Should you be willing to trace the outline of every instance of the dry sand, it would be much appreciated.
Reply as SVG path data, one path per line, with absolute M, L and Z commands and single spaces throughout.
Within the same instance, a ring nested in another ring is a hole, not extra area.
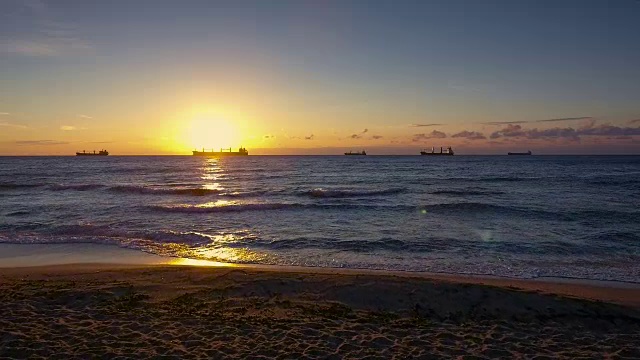
M 508 358 L 640 358 L 640 291 L 636 288 L 614 288 L 577 284 L 565 284 L 467 277 L 324 270 L 292 269 L 279 270 L 244 267 L 216 268 L 148 265 L 144 266 L 90 264 L 26 268 L 0 269 L 0 358 L 190 358 L 313 359 Z

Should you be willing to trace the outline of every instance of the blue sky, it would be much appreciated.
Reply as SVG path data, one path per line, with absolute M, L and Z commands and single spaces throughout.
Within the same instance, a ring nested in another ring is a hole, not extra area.
M 590 119 L 520 124 L 525 130 L 603 126 L 637 128 L 640 115 L 640 1 L 281 1 L 84 1 L 6 0 L 0 3 L 0 115 L 0 153 L 12 151 L 11 141 L 53 141 L 56 145 L 22 148 L 28 153 L 67 151 L 83 142 L 109 141 L 126 153 L 180 152 L 186 144 L 171 137 L 196 116 L 237 123 L 239 138 L 257 148 L 329 148 L 362 145 L 407 151 L 431 143 L 430 131 L 444 132 L 454 145 L 481 153 L 491 148 L 513 147 L 513 142 L 490 144 L 490 134 L 500 130 L 484 123 L 577 118 Z M 512 137 L 524 146 L 560 146 L 558 151 L 589 152 L 601 146 L 621 152 L 638 152 L 635 131 L 621 131 L 625 136 L 583 135 L 581 141 L 559 144 L 560 138 Z M 482 133 L 487 138 L 459 143 L 452 136 L 463 131 Z M 410 124 L 437 124 L 436 128 L 420 132 Z M 351 137 L 364 131 L 379 138 Z M 313 133 L 313 141 L 303 141 Z

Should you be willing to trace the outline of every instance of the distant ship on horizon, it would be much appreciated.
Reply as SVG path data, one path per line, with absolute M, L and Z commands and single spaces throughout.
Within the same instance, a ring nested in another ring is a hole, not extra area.
M 95 150 L 92 152 L 87 152 L 83 150 L 83 152 L 76 152 L 76 156 L 105 156 L 109 155 L 109 152 L 106 150 L 101 150 L 98 152 L 95 151 Z
M 220 151 L 214 151 L 212 148 L 211 151 L 205 151 L 204 147 L 201 151 L 193 150 L 192 153 L 193 156 L 248 156 L 249 154 L 246 148 L 240 147 L 238 151 L 234 152 L 231 148 L 225 149 L 220 149 Z
M 526 152 L 508 152 L 508 155 L 532 155 L 532 153 L 530 150 Z
M 433 147 L 432 146 L 431 152 L 424 150 L 420 152 L 421 155 L 430 156 L 453 156 L 454 152 L 451 147 L 447 147 L 447 148 L 443 150 L 443 147 L 440 148 L 440 152 L 435 152 L 435 148 Z
M 355 155 L 367 155 L 365 151 L 365 150 L 360 151 L 362 152 L 352 152 L 354 151 L 345 152 L 344 155 L 350 155 L 348 156 Z

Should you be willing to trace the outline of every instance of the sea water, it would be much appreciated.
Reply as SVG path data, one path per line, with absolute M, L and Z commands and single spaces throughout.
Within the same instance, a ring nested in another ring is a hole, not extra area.
M 216 260 L 225 262 L 479 274 L 531 278 L 548 276 L 640 282 L 640 156 L 463 156 L 443 157 L 409 156 L 259 156 L 212 158 L 181 156 L 129 157 L 0 157 L 0 243 L 35 244 L 88 243 L 108 244 L 166 256 Z

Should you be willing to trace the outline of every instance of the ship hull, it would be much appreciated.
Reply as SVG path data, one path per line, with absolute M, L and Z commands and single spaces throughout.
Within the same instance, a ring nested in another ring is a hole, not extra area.
M 515 156 L 526 156 L 533 155 L 530 152 L 526 153 L 515 153 L 509 152 L 508 155 Z
M 455 154 L 451 153 L 435 153 L 421 152 L 421 155 L 424 156 L 452 156 Z
M 76 153 L 76 156 L 108 156 L 108 154 L 91 153 Z

